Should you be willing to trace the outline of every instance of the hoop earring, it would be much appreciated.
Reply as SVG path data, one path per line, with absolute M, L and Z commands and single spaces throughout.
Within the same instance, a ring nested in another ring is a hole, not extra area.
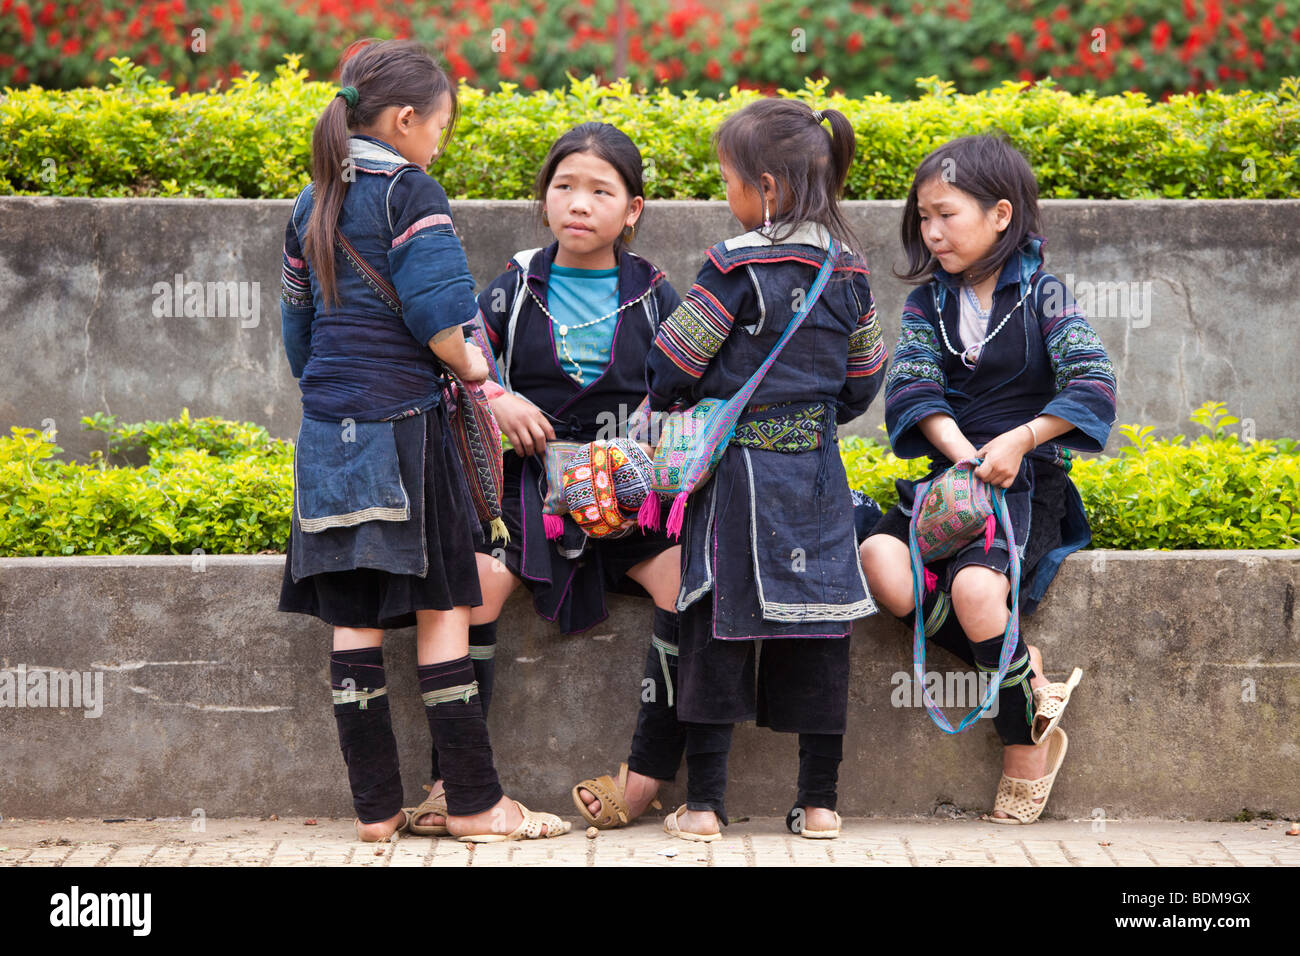
M 770 219 L 767 200 L 764 198 L 764 229 L 770 229 L 772 224 Z

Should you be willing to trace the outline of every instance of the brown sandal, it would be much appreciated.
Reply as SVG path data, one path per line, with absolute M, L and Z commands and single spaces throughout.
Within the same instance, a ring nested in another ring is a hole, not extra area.
M 434 837 L 450 835 L 445 822 L 448 814 L 445 791 L 433 796 L 431 784 L 422 786 L 430 794 L 420 805 L 409 811 L 410 817 L 409 831 L 414 835 Z M 419 824 L 415 821 L 428 814 L 444 817 L 444 824 Z
M 628 768 L 627 763 L 621 763 L 617 781 L 606 774 L 594 779 L 586 779 L 572 788 L 572 796 L 575 806 L 588 824 L 600 830 L 618 828 L 628 825 L 631 821 L 626 795 Z M 602 804 L 599 816 L 593 815 L 579 795 L 581 789 L 587 790 Z M 650 806 L 657 810 L 663 808 L 657 799 L 652 799 Z

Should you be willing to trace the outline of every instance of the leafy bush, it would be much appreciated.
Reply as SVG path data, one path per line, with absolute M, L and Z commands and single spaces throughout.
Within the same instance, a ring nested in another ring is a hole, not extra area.
M 974 95 L 955 94 L 952 84 L 929 77 L 917 100 L 896 101 L 879 94 L 857 99 L 827 92 L 826 80 L 808 80 L 803 90 L 782 92 L 846 113 L 857 133 L 858 147 L 844 195 L 850 199 L 896 199 L 905 196 L 915 168 L 927 152 L 953 137 L 1000 130 L 1027 156 L 1039 179 L 1041 195 L 1048 198 L 1282 198 L 1300 196 L 1300 79 L 1287 79 L 1276 91 L 1227 93 L 1215 91 L 1152 103 L 1143 95 L 1071 95 L 1046 82 L 1033 86 L 1014 81 Z M 316 118 L 337 90 L 334 84 L 310 82 L 293 54 L 268 84 L 247 73 L 225 93 L 180 94 L 126 59 L 114 58 L 115 85 L 53 93 L 37 89 L 11 91 L 0 100 L 0 136 L 8 145 L 9 161 L 0 166 L 0 193 L 28 195 L 293 198 L 310 180 L 310 141 Z M 735 88 L 721 100 L 702 98 L 692 91 L 637 93 L 626 80 L 602 86 L 591 76 L 562 90 L 522 93 L 511 83 L 492 93 L 461 84 L 462 120 L 444 156 L 432 170 L 452 198 L 530 199 L 531 184 L 551 142 L 572 125 L 596 117 L 619 126 L 638 144 L 646 161 L 648 199 L 721 199 L 724 193 L 709 138 L 725 117 L 762 94 Z
M 190 419 L 186 410 L 179 421 L 120 426 L 104 415 L 82 421 L 87 427 L 108 433 L 114 451 L 147 450 L 148 464 L 137 467 L 112 466 L 98 451 L 89 464 L 67 463 L 54 457 L 61 449 L 35 429 L 11 428 L 12 435 L 0 441 L 0 556 L 50 556 L 84 554 L 187 554 L 201 548 L 205 553 L 248 553 L 281 548 L 288 537 L 292 492 L 292 445 L 272 438 L 260 426 L 209 419 Z
M 246 553 L 282 549 L 289 533 L 293 475 L 293 444 L 272 438 L 261 426 L 211 418 L 191 419 L 185 410 L 178 420 L 123 425 L 103 414 L 82 420 L 85 427 L 109 435 L 110 457 L 148 452 L 145 466 L 113 465 L 98 452 L 87 465 L 55 459 L 60 449 L 34 429 L 13 428 L 0 444 L 0 556 L 51 556 L 81 554 L 135 554 Z M 1238 420 L 1224 412 L 1222 403 L 1205 403 L 1191 418 L 1208 432 L 1188 443 L 1183 435 L 1168 440 L 1152 439 L 1150 427 L 1120 426 L 1128 441 L 1118 455 L 1077 459 L 1072 473 L 1092 523 L 1095 548 L 1138 549 L 1272 549 L 1300 547 L 1300 443 L 1290 440 L 1250 440 L 1227 431 Z M 887 509 L 897 502 L 894 479 L 923 477 L 928 467 L 925 459 L 901 460 L 871 438 L 845 437 L 840 448 L 851 486 L 865 491 Z

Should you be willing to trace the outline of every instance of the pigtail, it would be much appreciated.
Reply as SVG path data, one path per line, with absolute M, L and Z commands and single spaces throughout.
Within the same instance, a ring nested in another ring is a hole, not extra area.
M 312 140 L 313 201 L 302 249 L 318 280 L 325 303 L 331 306 L 338 304 L 334 250 L 334 235 L 348 187 L 344 166 L 348 153 L 348 104 L 344 98 L 335 96 L 327 106 L 315 125 Z
M 829 194 L 836 198 L 842 197 L 849 170 L 855 155 L 856 139 L 852 125 L 846 116 L 838 110 L 826 109 L 821 111 L 823 120 L 829 121 L 831 129 L 831 164 L 829 170 Z

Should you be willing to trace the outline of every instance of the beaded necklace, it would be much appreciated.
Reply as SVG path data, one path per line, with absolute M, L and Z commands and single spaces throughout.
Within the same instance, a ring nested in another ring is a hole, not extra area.
M 970 346 L 964 351 L 959 351 L 954 348 L 949 340 L 939 307 L 937 289 L 934 294 L 938 323 L 945 346 L 951 354 L 961 359 L 964 365 L 969 369 L 975 370 L 978 360 L 978 355 L 985 345 L 989 342 L 999 333 L 1016 309 L 1021 306 L 1032 290 L 1032 286 L 1020 299 L 1003 318 L 996 328 L 979 342 Z
M 572 326 L 562 323 L 551 314 L 541 299 L 530 286 L 526 286 L 530 294 L 538 306 L 556 328 L 559 334 L 561 346 L 565 359 L 577 369 L 576 379 L 579 385 L 584 384 L 584 378 L 581 367 L 572 357 L 567 345 L 567 334 L 572 331 L 596 325 L 618 314 L 622 311 L 642 301 L 653 291 L 653 286 L 647 289 L 641 296 L 622 305 L 613 311 L 592 320 Z

